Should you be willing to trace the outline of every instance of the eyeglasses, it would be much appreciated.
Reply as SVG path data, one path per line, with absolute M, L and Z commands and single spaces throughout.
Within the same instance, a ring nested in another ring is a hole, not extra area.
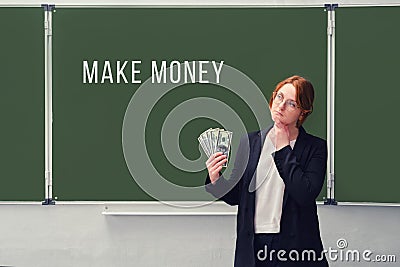
M 296 109 L 296 108 L 300 108 L 295 101 L 291 100 L 286 100 L 284 103 L 284 105 L 288 107 L 288 109 L 292 111 Z M 274 96 L 274 103 L 279 104 L 283 102 L 284 98 L 283 94 L 279 92 L 277 94 L 275 91 Z

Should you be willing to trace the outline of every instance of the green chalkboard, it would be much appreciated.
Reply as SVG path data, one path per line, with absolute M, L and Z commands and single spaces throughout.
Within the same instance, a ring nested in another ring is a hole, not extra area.
M 214 60 L 236 69 L 250 78 L 261 89 L 261 93 L 267 100 L 277 81 L 293 74 L 303 75 L 314 83 L 316 91 L 315 111 L 305 124 L 305 129 L 318 136 L 326 138 L 326 12 L 321 8 L 250 9 L 242 8 L 190 9 L 186 8 L 138 9 L 58 9 L 53 14 L 54 145 L 53 149 L 54 195 L 60 200 L 153 200 L 153 196 L 143 191 L 128 170 L 123 147 L 123 126 L 129 105 L 151 75 L 151 61 L 176 61 Z M 396 160 L 397 143 L 396 104 L 398 94 L 396 78 L 398 73 L 400 38 L 398 31 L 400 7 L 340 8 L 336 9 L 336 92 L 335 157 L 336 197 L 337 201 L 399 202 Z M 44 49 L 43 8 L 0 8 L 0 60 L 1 85 L 0 96 L 3 127 L 1 133 L 1 159 L 0 200 L 42 200 L 44 196 Z M 254 114 L 260 112 L 259 107 L 246 103 L 242 96 L 220 85 L 195 83 L 180 85 L 153 102 L 142 135 L 131 138 L 143 138 L 153 168 L 171 184 L 189 187 L 201 186 L 204 180 L 205 170 L 190 171 L 174 166 L 163 151 L 163 127 L 173 110 L 193 99 L 215 99 L 228 105 L 245 125 L 246 131 L 256 130 L 259 126 Z M 100 77 L 105 60 L 111 62 L 111 70 L 115 75 L 116 61 L 141 60 L 138 77 L 143 84 L 126 83 L 83 83 L 83 61 L 91 63 L 99 61 Z M 194 117 L 179 127 L 176 138 L 183 157 L 192 160 L 205 158 L 199 150 L 196 138 L 204 130 L 210 127 L 230 127 L 229 117 L 225 120 L 203 117 Z M 215 109 L 211 102 L 204 101 L 204 110 L 210 112 Z M 241 133 L 237 131 L 233 141 L 234 152 Z M 191 200 L 172 195 L 168 200 Z M 325 187 L 319 198 L 325 196 Z M 136 166 L 141 170 L 147 166 Z
M 316 102 L 314 112 L 305 125 L 308 131 L 321 137 L 326 138 L 326 14 L 323 8 L 283 9 L 247 9 L 243 8 L 191 9 L 186 8 L 138 9 L 70 9 L 58 8 L 53 16 L 54 86 L 54 195 L 60 200 L 153 200 L 152 196 L 143 191 L 133 179 L 125 162 L 122 141 L 124 117 L 131 99 L 151 75 L 151 61 L 173 61 L 212 60 L 221 61 L 247 75 L 261 90 L 262 95 L 268 99 L 276 83 L 293 74 L 303 75 L 314 83 L 316 91 Z M 162 149 L 162 125 L 173 109 L 186 101 L 200 97 L 219 100 L 232 108 L 245 124 L 247 132 L 258 128 L 254 113 L 254 107 L 245 103 L 241 97 L 219 85 L 194 83 L 181 85 L 170 91 L 157 101 L 149 114 L 143 136 L 133 136 L 129 138 L 145 138 L 147 151 L 154 168 L 169 182 L 181 186 L 193 187 L 202 185 L 206 174 L 205 170 L 191 172 L 174 166 L 168 160 Z M 92 63 L 98 60 L 100 77 L 106 60 L 115 74 L 116 61 L 141 60 L 140 71 L 136 78 L 141 80 L 142 84 L 109 82 L 83 83 L 83 60 Z M 196 136 L 209 127 L 230 127 L 226 121 L 203 117 L 193 119 L 182 125 L 177 138 L 183 156 L 194 160 L 201 156 Z M 239 133 L 234 133 L 233 151 L 236 147 L 240 137 Z M 196 200 L 170 196 L 167 200 Z M 208 111 L 213 108 L 205 102 L 203 110 Z M 138 150 L 137 157 L 146 157 Z M 325 188 L 321 195 L 325 196 Z M 152 179 L 150 172 L 148 179 Z
M 44 199 L 44 83 L 43 12 L 41 8 L 0 8 L 0 75 L 1 79 L 0 88 L 0 110 L 2 126 L 0 132 L 0 159 L 1 163 L 0 174 L 0 200 L 33 200 L 38 201 Z
M 336 52 L 336 139 L 335 143 L 336 155 L 336 197 L 337 201 L 400 202 L 400 195 L 397 190 L 400 185 L 398 171 L 398 152 L 400 148 L 398 140 L 399 133 L 398 116 L 398 101 L 400 94 L 398 78 L 400 71 L 400 48 L 400 7 L 366 7 L 364 8 L 338 8 L 336 14 L 336 39 L 337 43 Z

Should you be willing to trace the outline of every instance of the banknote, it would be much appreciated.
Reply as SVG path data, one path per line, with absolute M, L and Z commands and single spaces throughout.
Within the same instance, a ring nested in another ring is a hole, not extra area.
M 204 152 L 207 156 L 209 159 L 210 155 L 210 154 L 206 146 L 205 142 L 204 142 L 202 137 L 200 136 L 199 135 L 198 140 Z
M 208 157 L 217 152 L 221 152 L 227 156 L 227 159 L 229 156 L 232 138 L 232 132 L 224 129 L 216 128 L 209 128 L 202 133 L 198 138 L 198 140 L 203 150 Z M 222 166 L 227 168 L 227 162 Z
M 222 152 L 225 156 L 226 154 L 227 160 L 229 157 L 230 148 L 232 136 L 232 132 L 228 131 L 219 131 L 218 136 L 216 148 L 215 152 Z M 227 161 L 223 166 L 223 167 L 227 167 Z

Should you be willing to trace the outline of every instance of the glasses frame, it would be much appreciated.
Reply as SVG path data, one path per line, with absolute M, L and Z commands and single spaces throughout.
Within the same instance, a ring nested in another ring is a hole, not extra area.
M 296 101 L 290 100 L 289 99 L 284 101 L 284 97 L 283 94 L 278 91 L 277 92 L 273 92 L 273 103 L 277 104 L 278 105 L 284 102 L 284 104 L 288 109 L 293 111 L 297 109 L 302 109 L 298 103 Z M 282 99 L 280 99 L 279 100 L 278 95 L 282 95 Z M 292 104 L 293 102 L 295 106 L 293 107 L 289 104 Z

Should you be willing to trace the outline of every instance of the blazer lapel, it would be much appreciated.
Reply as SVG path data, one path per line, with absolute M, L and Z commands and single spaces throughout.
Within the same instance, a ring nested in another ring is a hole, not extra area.
M 250 154 L 249 165 L 248 173 L 252 175 L 249 176 L 249 179 L 246 184 L 246 188 L 252 193 L 255 192 L 256 183 L 255 174 L 256 176 L 256 171 L 264 142 L 267 134 L 272 127 L 273 126 L 270 127 L 262 130 L 257 133 L 257 137 L 255 139 L 251 144 Z
M 248 170 L 247 180 L 245 184 L 246 191 L 247 189 L 249 193 L 254 193 L 255 191 L 255 183 L 256 167 L 257 167 L 261 152 L 262 148 L 262 139 L 261 132 L 260 130 L 257 134 L 256 138 L 250 143 L 250 155 L 248 165 Z
M 299 129 L 299 134 L 297 138 L 294 146 L 293 151 L 298 159 L 300 160 L 300 158 L 304 150 L 306 143 L 307 143 L 306 138 L 307 138 L 306 133 L 303 127 L 301 126 Z

